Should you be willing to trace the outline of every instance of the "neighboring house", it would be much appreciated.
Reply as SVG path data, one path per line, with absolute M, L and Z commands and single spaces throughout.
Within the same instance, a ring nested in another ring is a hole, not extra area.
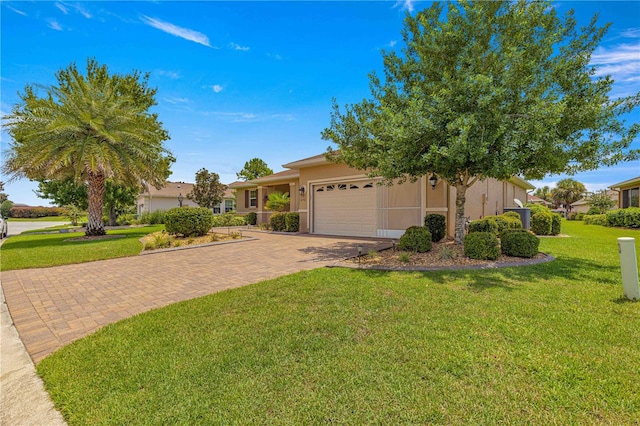
M 589 202 L 589 196 L 581 199 L 571 204 L 571 211 L 578 213 L 587 213 L 590 207 Z M 607 195 L 613 200 L 617 203 L 619 198 L 619 192 L 616 190 L 607 190 Z
M 618 202 L 618 207 L 621 208 L 636 207 L 640 207 L 640 176 L 615 184 L 610 187 L 611 189 L 619 191 Z
M 188 199 L 186 195 L 191 191 L 194 185 L 190 183 L 180 182 L 167 182 L 166 186 L 159 190 L 152 186 L 147 188 L 147 190 L 138 195 L 137 202 L 137 211 L 138 215 L 153 212 L 160 210 L 164 211 L 175 207 L 184 206 L 198 207 L 198 204 L 193 201 Z M 226 189 L 222 202 L 213 208 L 214 215 L 235 210 L 235 197 L 232 190 Z
M 552 203 L 536 196 L 530 195 L 532 194 L 527 194 L 527 203 L 538 204 L 544 205 L 548 207 L 552 206 Z
M 277 191 L 290 194 L 291 201 L 290 210 L 300 213 L 300 231 L 314 234 L 371 237 L 399 238 L 409 226 L 422 225 L 426 213 L 438 213 L 447 216 L 448 235 L 453 236 L 455 224 L 455 189 L 439 179 L 433 189 L 426 175 L 415 182 L 407 182 L 390 186 L 378 185 L 379 179 L 367 177 L 361 170 L 354 169 L 344 164 L 330 163 L 322 154 L 283 165 L 287 170 L 250 181 L 232 183 L 229 188 L 236 190 L 238 203 L 237 212 L 243 214 L 254 212 L 258 215 L 258 223 L 268 222 L 271 212 L 264 208 L 269 194 Z M 535 187 L 519 177 L 504 182 L 492 179 L 477 182 L 467 190 L 465 213 L 471 219 L 502 213 L 505 207 L 517 207 L 513 199 L 526 200 L 526 191 Z

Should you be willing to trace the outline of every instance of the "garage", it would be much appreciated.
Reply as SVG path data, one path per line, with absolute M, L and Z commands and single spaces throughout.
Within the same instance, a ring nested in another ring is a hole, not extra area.
M 377 228 L 376 217 L 376 186 L 373 181 L 358 181 L 333 182 L 325 184 L 316 184 L 312 186 L 313 196 L 312 202 L 313 208 L 313 233 L 317 234 L 328 235 L 375 237 Z

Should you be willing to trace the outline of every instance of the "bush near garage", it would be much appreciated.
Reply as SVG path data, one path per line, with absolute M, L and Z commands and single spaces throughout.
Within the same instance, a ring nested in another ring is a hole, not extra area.
M 248 225 L 253 225 L 254 227 L 257 223 L 257 213 L 253 212 L 249 212 L 245 217 L 245 220 Z
M 507 229 L 501 235 L 501 249 L 502 253 L 508 256 L 531 258 L 537 255 L 540 241 L 538 237 L 530 231 L 522 229 Z
M 174 235 L 182 235 L 186 237 L 193 237 L 206 235 L 212 227 L 214 216 L 210 209 L 202 207 L 178 207 L 168 210 L 165 214 L 165 228 L 168 233 Z
M 430 232 L 427 228 L 419 226 L 413 226 L 406 229 L 405 233 L 401 236 L 397 245 L 397 249 L 403 251 L 409 251 L 423 253 L 428 252 L 432 246 L 432 236 Z
M 494 232 L 473 232 L 466 235 L 464 241 L 464 255 L 472 259 L 489 260 L 497 260 L 500 256 L 499 240 Z
M 299 227 L 300 221 L 299 213 L 295 212 L 287 212 L 289 213 L 285 213 L 285 228 L 286 232 L 297 232 L 299 231 Z
M 437 242 L 441 240 L 445 237 L 446 233 L 446 216 L 439 214 L 426 214 L 424 221 L 424 226 L 428 229 L 431 234 L 432 242 Z

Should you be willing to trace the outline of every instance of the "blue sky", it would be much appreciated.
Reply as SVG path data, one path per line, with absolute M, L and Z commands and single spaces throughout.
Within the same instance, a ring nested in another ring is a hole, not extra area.
M 1 114 L 8 113 L 27 83 L 54 84 L 54 73 L 75 60 L 81 68 L 90 56 L 109 66 L 112 72 L 127 73 L 134 69 L 151 73 L 151 85 L 158 88 L 156 111 L 172 138 L 166 144 L 177 158 L 170 180 L 192 182 L 197 170 L 204 167 L 219 174 L 224 184 L 233 182 L 246 161 L 255 157 L 263 158 L 274 171 L 282 171 L 282 164 L 324 152 L 329 144 L 319 134 L 329 123 L 332 97 L 342 105 L 356 102 L 369 97 L 368 72 L 382 72 L 381 50 L 399 49 L 402 44 L 400 33 L 405 13 L 414 13 L 430 4 L 415 1 L 341 2 L 224 2 L 208 1 L 100 2 L 4 1 L 0 3 L 1 25 Z M 600 12 L 600 22 L 614 23 L 591 61 L 600 65 L 599 73 L 610 73 L 616 81 L 613 97 L 640 92 L 640 1 L 630 2 L 557 2 L 554 7 L 562 14 L 573 7 L 580 23 L 587 24 L 594 12 Z M 573 176 L 593 191 L 640 175 L 640 161 Z M 48 201 L 36 197 L 33 191 L 37 186 L 24 179 L 4 186 L 13 202 L 47 206 Z M 552 185 L 563 176 L 550 176 L 534 185 Z M 6 152 L 10 141 L 3 131 L 0 148 Z M 638 110 L 629 120 L 640 121 Z

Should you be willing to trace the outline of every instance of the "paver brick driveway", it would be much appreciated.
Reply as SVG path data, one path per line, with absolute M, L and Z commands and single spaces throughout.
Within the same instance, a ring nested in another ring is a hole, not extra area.
M 324 266 L 357 254 L 357 245 L 362 244 L 365 253 L 372 247 L 390 246 L 388 240 L 338 238 L 303 235 L 281 235 L 244 231 L 245 235 L 258 238 L 254 240 L 198 248 L 49 268 L 9 271 L 1 273 L 2 287 L 11 316 L 28 353 L 36 363 L 57 349 L 110 323 L 156 308 L 223 290 L 233 288 L 292 273 Z

